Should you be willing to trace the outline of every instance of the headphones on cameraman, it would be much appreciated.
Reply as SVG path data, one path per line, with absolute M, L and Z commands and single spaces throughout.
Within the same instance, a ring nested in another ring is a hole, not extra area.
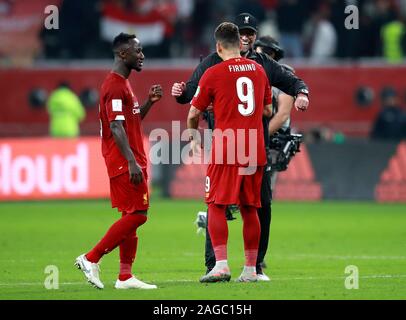
M 261 37 L 255 41 L 254 46 L 254 50 L 258 47 L 264 48 L 263 49 L 263 51 L 269 55 L 271 53 L 268 51 L 273 51 L 275 54 L 274 60 L 278 61 L 284 58 L 284 51 L 279 45 L 276 41 L 276 43 L 272 41 L 264 41 L 263 37 Z

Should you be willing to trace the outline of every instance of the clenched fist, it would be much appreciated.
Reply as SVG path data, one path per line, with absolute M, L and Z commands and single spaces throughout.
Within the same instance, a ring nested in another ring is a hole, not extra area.
M 163 94 L 163 91 L 161 85 L 152 85 L 149 91 L 148 97 L 151 102 L 154 103 L 158 101 L 162 98 Z
M 299 94 L 296 99 L 294 105 L 296 109 L 296 110 L 301 111 L 306 111 L 309 105 L 309 99 L 307 95 L 303 94 Z
M 179 83 L 174 83 L 172 87 L 171 94 L 174 97 L 180 97 L 185 90 L 186 88 L 186 84 L 183 82 Z

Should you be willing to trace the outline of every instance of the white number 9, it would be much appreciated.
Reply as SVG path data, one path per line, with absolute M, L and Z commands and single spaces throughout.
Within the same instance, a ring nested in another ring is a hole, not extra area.
M 205 189 L 205 191 L 206 193 L 210 191 L 210 177 L 208 176 L 206 176 Z
M 252 80 L 246 77 L 239 77 L 236 83 L 237 94 L 239 99 L 242 103 L 243 104 L 238 104 L 238 109 L 240 113 L 244 116 L 249 116 L 254 113 L 255 106 L 254 93 L 254 89 Z M 244 92 L 244 86 L 246 86 L 246 95 Z

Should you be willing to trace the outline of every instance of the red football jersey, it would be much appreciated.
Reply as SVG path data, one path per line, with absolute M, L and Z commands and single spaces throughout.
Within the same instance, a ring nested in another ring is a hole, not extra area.
M 272 95 L 267 76 L 262 66 L 255 62 L 244 58 L 234 58 L 222 62 L 206 70 L 201 79 L 191 104 L 202 112 L 212 103 L 213 108 L 215 127 L 213 134 L 211 163 L 216 164 L 236 165 L 240 166 L 253 165 L 261 166 L 266 164 L 266 160 L 262 121 L 264 106 L 272 104 Z
M 111 72 L 104 81 L 101 88 L 99 112 L 99 116 L 101 123 L 102 149 L 102 153 L 105 159 L 106 164 L 109 177 L 114 177 L 119 175 L 128 171 L 128 162 L 121 153 L 115 141 L 110 128 L 110 122 L 116 120 L 122 120 L 124 128 L 126 132 L 129 143 L 137 162 L 141 168 L 146 168 L 147 162 L 143 144 L 143 136 L 142 132 L 140 110 L 138 101 L 131 88 L 129 81 L 117 73 Z

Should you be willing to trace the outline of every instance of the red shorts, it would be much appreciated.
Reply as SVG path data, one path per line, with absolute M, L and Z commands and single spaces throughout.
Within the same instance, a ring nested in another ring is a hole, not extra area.
M 110 191 L 112 207 L 117 209 L 121 212 L 131 213 L 137 211 L 143 211 L 148 210 L 149 206 L 149 196 L 147 180 L 148 178 L 146 170 L 143 169 L 143 173 L 144 179 L 140 184 L 136 185 L 130 183 L 129 178 L 129 173 L 127 172 L 115 177 L 110 178 Z
M 225 165 L 219 165 L 211 164 L 208 167 L 205 185 L 205 201 L 207 204 L 212 203 L 220 205 L 246 205 L 261 208 L 261 186 L 264 167 L 257 167 L 255 173 L 248 175 L 241 175 L 238 169 L 243 169 L 242 167 Z

